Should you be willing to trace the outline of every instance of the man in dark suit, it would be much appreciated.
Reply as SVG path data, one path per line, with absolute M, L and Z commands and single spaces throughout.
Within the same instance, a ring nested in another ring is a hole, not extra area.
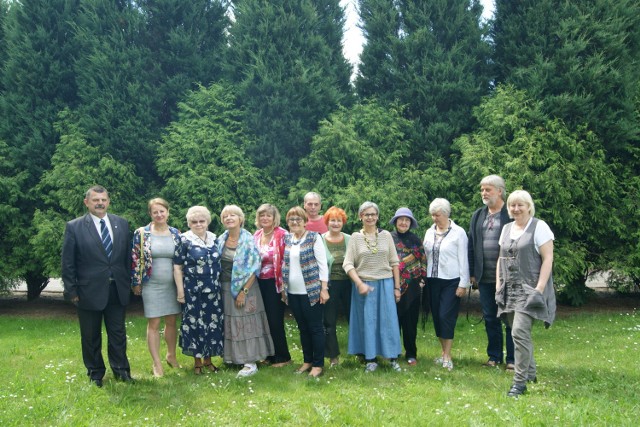
M 105 325 L 108 339 L 108 357 L 110 366 L 116 378 L 126 382 L 132 382 L 126 351 L 125 311 L 130 299 L 130 240 L 128 223 L 122 217 L 106 213 L 110 202 L 107 190 L 101 186 L 93 186 L 86 192 L 84 203 L 90 213 L 66 223 L 62 252 L 62 276 L 65 297 L 77 306 L 80 328 L 83 360 L 91 382 L 101 388 L 106 369 L 102 355 L 102 321 Z
M 511 330 L 505 322 L 505 337 L 503 341 L 502 322 L 497 316 L 497 305 L 495 301 L 496 283 L 496 267 L 499 256 L 499 238 L 504 225 L 512 221 L 509 217 L 505 202 L 506 198 L 506 190 L 504 181 L 500 176 L 491 175 L 483 178 L 480 184 L 480 191 L 484 207 L 476 210 L 472 216 L 469 230 L 468 255 L 471 283 L 480 290 L 480 299 L 488 342 L 487 349 L 488 359 L 483 366 L 492 367 L 497 366 L 505 361 L 508 370 L 514 370 L 514 347 L 511 335 Z M 506 360 L 504 358 L 503 345 L 506 344 Z

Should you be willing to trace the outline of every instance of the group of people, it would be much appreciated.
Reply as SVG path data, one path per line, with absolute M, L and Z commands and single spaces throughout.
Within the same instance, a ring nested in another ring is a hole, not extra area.
M 101 352 L 101 324 L 104 319 L 108 337 L 109 362 L 116 378 L 133 382 L 126 354 L 125 309 L 131 292 L 142 295 L 153 376 L 165 375 L 160 353 L 162 319 L 167 350 L 165 360 L 170 368 L 180 367 L 176 354 L 178 343 L 183 353 L 194 358 L 194 374 L 218 370 L 211 358 L 219 355 L 225 364 L 239 366 L 238 378 L 256 374 L 260 361 L 276 368 L 292 364 L 284 321 L 286 306 L 291 310 L 299 331 L 304 362 L 293 372 L 315 378 L 323 374 L 326 356 L 333 367 L 341 362 L 336 322 L 341 315 L 348 321 L 348 353 L 362 357 L 365 373 L 377 370 L 382 357 L 392 370 L 401 371 L 398 359 L 403 353 L 409 367 L 417 364 L 417 327 L 421 307 L 431 312 L 441 352 L 434 362 L 443 368 L 453 370 L 452 346 L 461 298 L 472 285 L 478 286 L 488 340 L 486 367 L 497 367 L 506 361 L 507 368 L 516 371 L 508 396 L 524 394 L 527 382 L 538 380 L 530 335 L 534 318 L 551 325 L 556 311 L 551 271 L 553 259 L 553 234 L 545 222 L 534 217 L 534 203 L 527 191 L 515 190 L 505 202 L 506 186 L 498 175 L 484 177 L 480 185 L 484 207 L 473 213 L 468 234 L 450 218 L 452 208 L 446 199 L 436 198 L 428 208 L 433 222 L 422 240 L 413 232 L 419 225 L 410 208 L 400 207 L 390 221 L 393 233 L 380 228 L 378 205 L 369 201 L 362 204 L 357 212 L 362 228 L 350 235 L 342 231 L 347 222 L 347 212 L 334 206 L 321 215 L 321 195 L 311 192 L 305 196 L 303 207 L 291 207 L 285 217 L 288 231 L 280 226 L 280 213 L 274 205 L 264 203 L 256 210 L 254 235 L 245 229 L 245 213 L 236 205 L 225 206 L 219 217 L 226 231 L 219 237 L 210 231 L 211 213 L 204 206 L 192 206 L 186 216 L 189 231 L 182 233 L 168 225 L 169 204 L 159 197 L 147 202 L 151 223 L 135 230 L 131 246 L 127 221 L 107 212 L 109 198 L 106 189 L 96 185 L 87 191 L 84 202 L 90 213 L 67 223 L 63 245 L 62 266 L 65 296 L 78 306 L 83 358 L 90 380 L 100 387 L 106 370 Z M 506 359 L 502 349 L 506 340 Z

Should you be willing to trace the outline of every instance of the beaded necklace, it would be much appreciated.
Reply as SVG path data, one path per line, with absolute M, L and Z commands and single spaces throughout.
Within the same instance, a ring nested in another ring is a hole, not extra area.
M 378 232 L 376 228 L 375 235 L 375 243 L 376 244 L 372 245 L 372 242 L 368 239 L 366 233 L 365 235 L 364 229 L 361 229 L 361 232 L 364 238 L 365 243 L 367 247 L 372 254 L 376 254 L 378 251 Z

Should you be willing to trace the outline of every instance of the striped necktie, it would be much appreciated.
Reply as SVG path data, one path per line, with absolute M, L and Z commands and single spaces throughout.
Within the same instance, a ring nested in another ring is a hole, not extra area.
M 101 231 L 101 239 L 107 255 L 109 259 L 111 258 L 113 246 L 111 237 L 109 233 L 108 227 L 107 227 L 104 219 L 100 219 Z

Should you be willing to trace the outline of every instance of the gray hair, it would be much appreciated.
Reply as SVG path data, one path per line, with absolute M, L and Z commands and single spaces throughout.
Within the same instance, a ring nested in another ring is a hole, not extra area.
M 362 212 L 370 208 L 374 208 L 375 209 L 377 214 L 379 215 L 379 208 L 377 204 L 373 202 L 369 201 L 366 201 L 360 205 L 358 212 L 358 216 L 361 216 Z
M 302 200 L 306 203 L 309 198 L 317 198 L 320 204 L 322 201 L 320 194 L 319 194 L 315 192 L 307 192 Z
M 211 222 L 211 216 L 210 212 L 206 207 L 202 206 L 193 206 L 188 209 L 186 214 L 186 218 L 189 223 L 197 217 L 204 217 L 209 225 Z
M 507 199 L 506 192 L 506 187 L 505 182 L 503 178 L 497 175 L 490 175 L 485 177 L 481 180 L 480 185 L 489 185 L 494 187 L 501 191 L 503 201 Z
M 529 213 L 532 218 L 535 214 L 535 206 L 531 194 L 524 190 L 517 190 L 512 192 L 508 198 L 507 203 L 507 207 L 512 203 L 519 202 L 523 202 L 529 206 Z M 510 212 L 509 214 L 510 218 L 511 216 Z
M 435 198 L 431 203 L 429 207 L 429 213 L 432 214 L 439 212 L 443 213 L 446 217 L 450 217 L 451 211 L 451 206 L 448 200 L 441 198 Z
M 104 187 L 100 185 L 94 185 L 87 190 L 85 194 L 85 200 L 88 200 L 92 192 L 99 193 L 107 193 L 107 197 L 109 197 L 108 192 L 105 187 Z

